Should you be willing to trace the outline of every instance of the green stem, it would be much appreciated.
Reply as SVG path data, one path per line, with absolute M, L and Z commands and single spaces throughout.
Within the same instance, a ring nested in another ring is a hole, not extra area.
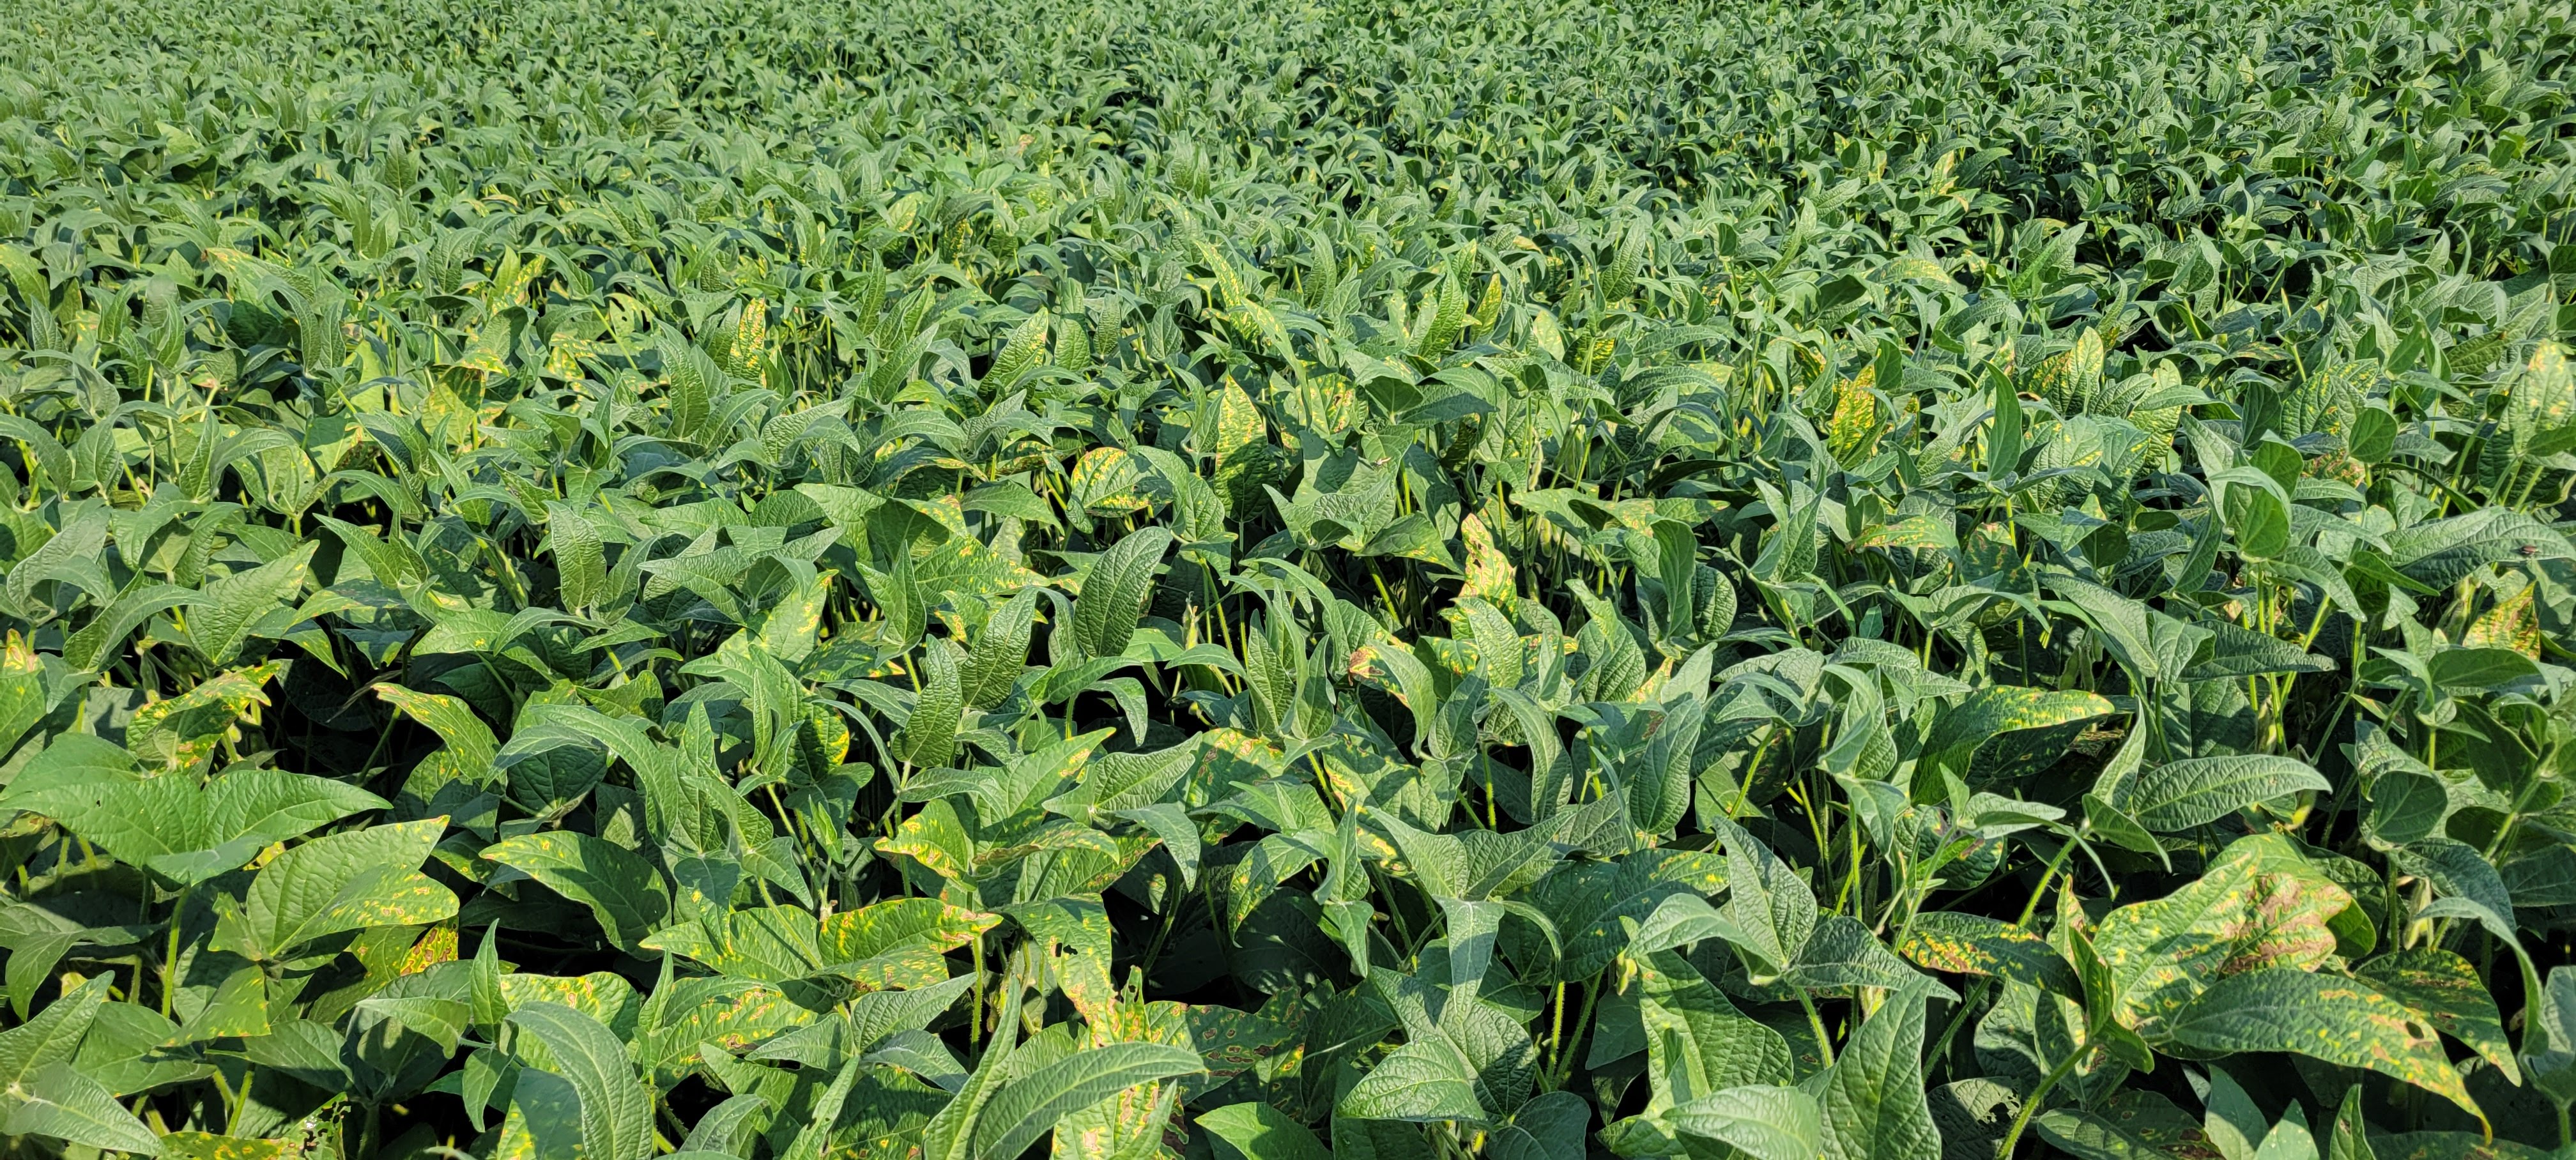
M 1552 1082 L 1558 1061 L 1562 1058 L 1565 1008 L 1565 983 L 1560 979 L 1553 988 L 1553 996 L 1551 1030 L 1548 1053 L 1548 1065 L 1543 1075 Z
M 1597 977 L 1586 985 L 1585 999 L 1575 1022 L 1575 1044 L 1580 1045 L 1583 1041 L 1584 1028 L 1590 1024 L 1602 984 L 1601 979 Z M 1563 1053 L 1557 1060 L 1558 1064 L 1550 1090 L 1562 1088 L 1570 1079 L 1573 1068 L 1571 1050 Z
M 1999 1146 L 1996 1155 L 1999 1160 L 2010 1160 L 2018 1140 L 2048 1093 L 2091 1049 L 2079 1046 L 2059 1062 L 2042 1079 L 2037 1087 L 2023 1104 L 2008 1132 Z
M 975 975 L 974 991 L 975 1003 L 973 1010 L 975 1014 L 968 1027 L 970 1047 L 980 1043 L 982 1025 L 985 1018 L 984 1002 L 987 980 L 986 976 L 983 938 L 980 934 L 970 942 L 972 965 Z
M 1176 924 L 1177 917 L 1187 899 L 1188 887 L 1167 885 L 1166 910 L 1156 935 L 1141 963 L 1142 971 L 1150 975 Z
M 1946 1072 L 1950 1046 L 1957 1033 L 1978 1010 L 1991 986 L 1991 979 L 1979 979 L 1946 1023 L 1926 1058 L 1940 1064 Z
M 2020 915 L 2017 924 L 2027 926 L 2035 915 L 2036 909 L 2056 874 L 2061 869 L 2085 830 L 2080 828 L 2074 835 L 2070 835 L 2056 855 L 2052 858 Z
M 1797 991 L 1798 1001 L 1804 1010 L 1817 1043 L 1821 1062 L 1824 1067 L 1831 1067 L 1835 1059 L 1833 1047 L 1818 1010 L 1805 989 L 1801 987 Z
M 180 932 L 186 906 L 193 888 L 192 883 L 181 888 L 170 915 L 166 952 L 161 965 L 161 977 L 162 989 L 160 1011 L 165 1018 L 172 1016 L 176 977 L 176 965 L 179 953 Z
M 255 1073 L 245 1068 L 242 1086 L 237 1092 L 226 1080 L 222 1068 L 218 1065 L 212 1069 L 212 1078 L 225 1109 L 226 1134 L 231 1134 L 238 1126 L 240 1110 L 248 1094 Z

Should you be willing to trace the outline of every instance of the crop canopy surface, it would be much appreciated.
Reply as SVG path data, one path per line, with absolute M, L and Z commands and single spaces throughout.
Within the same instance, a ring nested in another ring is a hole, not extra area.
M 2567 0 L 1364 2 L 825 0 L 15 0 L 0 41 L 0 1151 L 199 1160 L 1979 1160 L 2329 1160 L 2576 1156 L 2576 523 L 2576 157 Z

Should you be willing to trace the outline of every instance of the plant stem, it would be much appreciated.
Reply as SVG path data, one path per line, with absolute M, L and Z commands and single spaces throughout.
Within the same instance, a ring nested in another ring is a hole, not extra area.
M 169 920 L 167 950 L 161 965 L 161 977 L 162 989 L 160 1011 L 165 1018 L 172 1016 L 180 933 L 184 912 L 195 884 L 191 883 L 182 887 L 175 901 Z
M 1586 985 L 1585 997 L 1575 1023 L 1575 1044 L 1583 1043 L 1584 1028 L 1591 1022 L 1594 1006 L 1598 998 L 1602 983 L 1597 977 Z M 1567 1051 L 1558 1058 L 1551 1090 L 1563 1087 L 1570 1079 L 1573 1068 L 1571 1051 Z
M 1818 1010 L 1803 986 L 1797 990 L 1798 1000 L 1804 1010 L 1817 1043 L 1822 1066 L 1832 1067 L 1836 1056 L 1829 1035 Z
M 1960 1029 L 1979 1008 L 1992 984 L 1990 979 L 1982 978 L 1975 983 L 1946 1023 L 1926 1058 L 1946 1065 L 1951 1043 Z
M 2080 828 L 2075 834 L 2069 836 L 2056 855 L 2052 858 L 2017 920 L 2017 925 L 2027 926 L 2031 921 L 2054 876 L 2060 870 L 2085 831 Z
M 2036 1088 L 2022 1106 L 1996 1153 L 1998 1160 L 2010 1160 L 2018 1140 L 2050 1090 L 2089 1052 L 2091 1048 L 2079 1046 L 2060 1061 L 2041 1080 Z
M 974 1016 L 968 1028 L 970 1047 L 980 1043 L 982 1025 L 985 1017 L 984 1004 L 986 989 L 986 975 L 983 936 L 979 934 L 970 942 L 972 965 L 975 974 L 974 993 Z

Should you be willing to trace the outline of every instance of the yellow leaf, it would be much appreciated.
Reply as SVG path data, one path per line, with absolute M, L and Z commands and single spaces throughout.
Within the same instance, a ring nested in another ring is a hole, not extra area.
M 1460 594 L 1461 598 L 1481 598 L 1508 612 L 1517 598 L 1514 567 L 1479 514 L 1471 513 L 1461 521 L 1460 534 L 1466 548 L 1466 578 Z

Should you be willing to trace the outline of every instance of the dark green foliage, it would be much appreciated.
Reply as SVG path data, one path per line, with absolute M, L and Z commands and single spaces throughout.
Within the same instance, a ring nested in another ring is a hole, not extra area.
M 2574 657 L 2576 393 L 2564 356 L 2576 270 L 2567 5 L 1848 0 L 1809 5 L 945 3 L 33 0 L 0 26 L 0 1104 L 11 1155 L 685 1160 L 1217 1160 L 2256 1158 L 2523 1156 L 2564 1148 L 2576 1081 Z

